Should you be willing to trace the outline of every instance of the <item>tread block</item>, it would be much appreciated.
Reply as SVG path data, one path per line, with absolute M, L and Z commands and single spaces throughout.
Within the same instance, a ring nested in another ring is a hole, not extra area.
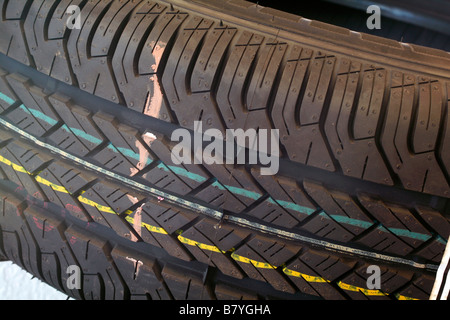
M 380 267 L 380 289 L 369 289 L 367 284 L 368 280 L 372 273 L 367 271 L 369 266 L 366 264 L 354 270 L 356 271 L 344 277 L 338 285 L 343 287 L 351 298 L 357 299 L 380 300 L 391 299 L 388 295 L 395 292 L 409 282 L 413 278 L 413 273 L 409 272 L 403 272 L 394 270 L 384 267 Z M 345 285 L 341 284 L 345 282 Z
M 412 138 L 413 140 L 413 149 L 415 153 L 420 153 L 432 151 L 436 148 L 437 137 L 439 133 L 442 110 L 442 83 L 429 81 L 430 82 L 419 82 L 419 99 L 416 114 L 416 123 L 414 133 Z
M 22 220 L 21 214 L 26 206 L 19 201 L 13 197 L 2 196 L 0 199 L 1 205 L 2 203 L 1 209 L 2 208 L 0 217 L 1 219 L 2 232 L 6 234 L 7 232 L 10 241 L 18 243 L 18 239 L 14 239 L 18 236 L 14 235 L 15 231 L 15 226 L 20 225 Z M 14 245 L 12 246 L 7 246 L 4 248 L 8 248 L 11 250 L 19 250 L 20 245 Z
M 112 229 L 119 235 L 128 239 L 132 237 L 131 233 L 133 229 L 125 219 L 121 217 L 121 214 L 125 214 L 125 210 L 128 210 L 133 205 L 132 196 L 128 196 L 128 193 L 124 192 L 118 188 L 114 187 L 110 187 L 104 184 L 99 182 L 88 188 L 82 193 L 78 199 L 85 211 L 91 216 L 92 220 L 96 222 Z
M 55 126 L 59 124 L 60 120 L 52 108 L 48 101 L 47 96 L 42 89 L 31 84 L 27 78 L 19 74 L 12 74 L 6 77 L 11 87 L 22 102 L 21 106 L 10 112 L 7 116 L 10 120 L 22 129 L 34 135 L 39 137 L 45 134 Z
M 31 1 L 27 0 L 19 0 L 15 1 L 8 1 L 8 2 L 4 11 L 5 17 L 8 20 L 16 20 L 20 19 L 23 15 L 26 7 Z M 2 6 L 3 8 L 3 4 L 2 2 Z
M 435 280 L 435 276 L 425 275 L 419 279 L 415 280 L 400 291 L 399 292 L 400 295 L 408 297 L 415 297 L 420 300 L 425 300 L 429 299 L 430 293 L 432 289 Z
M 80 7 L 83 5 L 84 0 L 64 0 L 62 1 L 55 1 L 53 5 L 54 6 L 52 15 L 50 20 L 48 24 L 48 28 L 46 31 L 46 39 L 51 40 L 55 39 L 57 40 L 63 38 L 69 30 L 67 27 L 67 20 L 69 15 L 67 12 L 68 7 L 71 5 L 76 5 Z
M 353 234 L 329 216 L 323 211 L 318 214 L 314 215 L 312 218 L 302 225 L 302 229 L 312 233 L 320 237 L 326 238 L 331 240 L 335 240 L 345 242 L 350 242 L 353 238 Z
M 196 16 L 192 16 L 187 18 L 177 39 L 171 51 L 165 70 L 165 74 L 162 79 L 162 84 L 165 89 L 169 101 L 185 100 L 182 98 L 188 98 L 187 93 L 192 90 L 186 86 L 191 75 L 189 71 L 192 64 L 196 61 L 191 57 L 195 57 L 195 52 L 198 50 L 213 22 L 210 20 Z M 188 110 L 185 108 L 176 108 L 174 110 L 178 118 L 182 118 L 177 114 L 180 113 L 184 116 L 184 121 L 193 122 L 188 126 L 193 126 L 194 119 L 188 120 L 189 113 L 197 115 L 194 105 Z M 167 75 L 171 75 L 170 83 Z M 202 95 L 194 95 L 200 97 Z
M 262 195 L 262 191 L 252 179 L 251 175 L 247 171 L 242 168 L 225 165 L 211 165 L 203 164 L 213 178 L 217 179 L 217 183 L 213 183 L 215 187 L 217 185 L 222 190 L 226 190 L 226 197 L 224 207 L 228 209 L 234 208 L 234 212 L 239 212 L 237 206 L 241 203 L 243 207 L 249 206 Z M 236 208 L 232 207 L 236 202 Z M 233 201 L 232 199 L 237 199 Z
M 29 56 L 28 51 L 29 49 L 22 34 L 22 22 L 19 20 L 22 19 L 27 8 L 31 5 L 32 1 L 28 0 L 7 1 L 5 6 L 5 0 L 1 1 L 2 13 L 2 31 L 0 34 L 0 52 L 26 65 L 33 65 L 32 57 Z
M 249 128 L 271 129 L 270 120 L 264 109 L 256 109 L 249 112 L 241 98 L 247 95 L 246 87 L 245 83 L 251 75 L 251 68 L 258 58 L 257 54 L 263 45 L 264 37 L 247 31 L 244 31 L 236 34 L 237 41 L 233 49 L 231 49 L 221 77 L 217 87 L 216 99 L 223 121 L 228 128 L 246 130 Z M 220 126 L 215 128 L 222 130 Z
M 1 161 L 0 166 L 8 179 L 8 180 L 12 181 L 26 189 L 28 193 L 37 198 L 45 199 L 45 196 L 40 188 L 34 179 L 30 174 L 36 174 L 46 166 L 51 161 L 51 157 L 39 154 L 33 150 L 24 147 L 17 143 L 10 143 L 4 148 L 0 150 Z
M 291 227 L 295 226 L 304 219 L 317 210 L 317 207 L 306 197 L 305 193 L 298 185 L 295 181 L 284 177 L 265 175 L 267 176 L 260 175 L 259 170 L 252 169 L 251 171 L 252 175 L 265 191 L 266 190 L 270 196 L 267 200 L 260 204 L 257 209 L 251 210 L 257 214 L 261 214 L 260 210 L 265 211 L 267 215 L 269 211 L 273 211 L 272 216 L 275 214 L 278 217 L 275 223 L 278 225 L 290 226 Z
M 372 66 L 364 65 L 344 59 L 339 66 L 335 85 L 325 126 L 325 131 L 335 158 L 338 160 L 344 174 L 350 176 L 384 184 L 393 185 L 393 180 L 377 147 L 375 139 L 381 105 L 383 99 L 386 76 L 386 70 L 374 70 Z
M 301 103 L 298 107 L 300 108 L 298 115 L 299 119 L 296 121 L 302 126 L 318 123 L 325 103 L 325 97 L 328 90 L 333 72 L 335 68 L 336 58 L 332 56 L 323 55 L 321 52 L 317 52 L 309 66 L 309 77 L 305 90 L 305 94 Z
M 207 91 L 212 90 L 219 72 L 219 67 L 223 60 L 228 46 L 235 35 L 237 31 L 235 28 L 223 25 L 224 26 L 215 26 L 205 39 L 202 48 L 199 53 L 199 55 L 192 72 L 192 76 L 190 81 L 190 85 L 192 92 Z
M 70 265 L 76 265 L 77 263 L 69 248 L 67 246 L 64 238 L 61 240 L 61 230 L 63 230 L 63 219 L 50 218 L 45 215 L 42 208 L 32 206 L 24 210 L 24 214 L 34 238 L 39 246 L 40 255 L 34 258 L 40 261 L 41 273 L 44 281 L 48 283 L 59 291 L 64 292 L 73 297 L 81 298 L 80 292 L 76 289 L 69 289 L 67 286 L 67 281 L 70 275 L 66 271 Z
M 176 238 L 175 234 L 196 217 L 194 215 L 182 213 L 175 209 L 152 202 L 147 202 L 142 205 L 142 210 L 139 218 L 137 215 L 139 210 L 136 210 L 133 216 L 133 225 L 143 240 L 156 246 L 163 248 L 172 255 L 178 258 L 188 261 L 192 260 L 192 257 Z M 138 226 L 136 221 L 140 219 L 143 225 Z
M 129 147 L 122 150 L 126 154 L 133 155 L 128 157 L 122 153 L 120 148 L 115 146 L 111 143 L 94 155 L 94 159 L 100 162 L 104 166 L 110 170 L 115 171 L 123 175 L 128 176 L 135 174 L 139 170 L 137 167 L 138 162 L 137 155 L 140 153 L 136 153 L 137 146 L 130 142 L 130 138 L 133 139 L 132 135 L 127 136 L 128 140 L 127 142 L 117 131 L 114 127 L 112 133 L 108 127 L 113 126 L 114 117 L 110 115 L 106 115 L 102 113 L 98 113 L 94 115 L 93 119 L 98 127 L 101 128 L 105 127 L 107 134 L 116 140 L 119 140 L 122 146 L 127 146 Z
M 450 223 L 449 219 L 444 217 L 438 212 L 432 209 L 421 206 L 416 206 L 416 209 L 423 220 L 437 232 L 442 239 L 447 239 L 450 235 Z
M 266 45 L 262 47 L 259 53 L 259 57 L 254 70 L 246 95 L 246 105 L 249 111 L 261 109 L 267 109 L 269 106 L 269 98 L 275 84 L 275 80 L 283 58 L 287 48 L 287 43 L 281 43 L 275 39 L 268 39 Z
M 381 142 L 391 166 L 398 175 L 402 183 L 406 189 L 438 195 L 446 197 L 450 194 L 450 186 L 440 167 L 435 155 L 434 151 L 427 151 L 420 153 L 415 153 L 408 147 L 411 143 L 414 147 L 414 134 L 410 135 L 411 128 L 417 126 L 417 119 L 414 115 L 416 103 L 414 96 L 418 96 L 419 102 L 425 96 L 431 99 L 430 86 L 435 90 L 439 90 L 440 86 L 428 80 L 426 84 L 419 85 L 420 89 L 413 85 L 415 80 L 413 76 L 396 72 L 392 75 L 393 88 L 392 86 L 386 115 L 384 128 L 381 137 Z M 430 117 L 430 124 L 439 124 L 442 107 L 442 99 L 441 99 L 428 108 L 428 110 L 436 109 L 429 115 L 435 115 L 433 120 Z M 434 148 L 436 143 L 434 134 L 429 135 L 434 141 L 428 140 L 429 148 Z M 426 105 L 418 109 L 426 109 Z M 394 87 L 395 83 L 399 86 Z
M 237 262 L 242 269 L 249 277 L 270 283 L 275 289 L 286 292 L 295 292 L 291 284 L 279 273 L 278 268 L 296 253 L 294 247 L 291 248 L 285 245 L 272 240 L 257 236 L 251 240 L 246 244 L 244 244 L 232 253 L 232 256 Z
M 284 271 L 295 284 L 302 292 L 321 297 L 326 299 L 339 300 L 346 299 L 346 295 L 332 284 L 354 267 L 356 263 L 327 253 L 323 253 L 312 250 L 306 250 L 294 260 L 287 264 Z
M 219 208 L 236 212 L 240 212 L 260 198 L 262 196 L 262 192 L 249 173 L 244 169 L 239 167 L 223 164 L 224 165 L 208 164 L 203 163 L 203 166 L 210 176 L 215 178 L 207 180 L 202 190 L 196 192 L 195 197 L 196 197 Z
M 161 110 L 163 111 L 155 116 L 168 121 L 172 121 L 171 115 L 165 104 L 165 99 L 162 99 L 162 93 L 154 69 L 149 69 L 137 74 L 133 71 L 138 69 L 140 59 L 146 59 L 145 55 L 141 54 L 141 50 L 146 50 L 147 46 L 157 47 L 147 39 L 156 39 L 162 34 L 156 35 L 155 30 L 159 29 L 161 33 L 166 29 L 158 27 L 164 19 L 161 16 L 168 18 L 170 16 L 163 14 L 167 7 L 161 4 L 149 1 L 139 3 L 132 13 L 130 19 L 121 35 L 112 58 L 114 71 L 120 91 L 124 97 L 126 105 L 131 109 L 144 113 L 150 98 L 156 94 L 160 95 Z M 162 40 L 157 43 L 161 50 L 165 49 L 168 43 Z M 148 52 L 154 57 L 157 53 L 163 55 L 164 51 Z M 157 63 L 155 58 L 154 61 L 150 66 Z M 133 88 L 136 92 L 131 93 L 131 88 Z M 154 35 L 149 37 L 149 33 Z M 157 81 L 151 81 L 152 78 Z
M 235 245 L 242 241 L 243 235 L 237 234 L 230 228 L 223 226 L 219 228 L 218 226 L 203 220 L 186 230 L 178 237 L 182 243 L 186 243 L 185 246 L 197 260 L 215 267 L 217 267 L 225 274 L 240 279 L 244 278 L 244 274 L 236 265 L 233 259 L 230 258 L 226 253 L 233 250 Z
M 86 176 L 61 163 L 52 163 L 50 166 L 42 170 L 35 178 L 39 185 L 44 197 L 50 202 L 55 203 L 68 210 L 72 216 L 85 221 L 89 221 L 91 218 L 85 210 L 77 195 L 83 191 L 84 186 L 88 185 L 94 178 Z
M 382 224 L 384 228 L 388 229 L 390 233 L 398 237 L 400 241 L 407 243 L 410 246 L 416 248 L 423 243 L 431 238 L 431 234 L 422 224 L 408 209 L 386 204 L 379 200 L 374 200 L 367 197 L 361 196 L 360 199 L 362 205 Z
M 83 7 L 80 14 L 82 28 L 80 30 L 76 29 L 71 30 L 67 44 L 67 50 L 73 70 L 81 89 L 113 102 L 119 102 L 119 94 L 110 69 L 107 55 L 110 50 L 114 50 L 110 43 L 102 43 L 101 50 L 103 54 L 100 56 L 91 57 L 93 45 L 91 34 L 95 32 L 95 28 L 101 23 L 114 17 L 114 25 L 118 19 L 122 25 L 126 20 L 125 17 L 131 9 L 131 2 L 127 1 L 127 5 L 123 9 L 121 8 L 123 1 L 99 0 L 87 2 Z M 114 36 L 120 28 L 115 30 L 112 29 Z M 103 17 L 98 22 L 98 17 Z
M 171 144 L 164 138 L 147 143 L 152 152 L 163 162 L 158 166 L 149 171 L 149 173 L 143 176 L 150 181 L 154 181 L 158 179 L 152 177 L 161 175 L 155 172 L 162 169 L 170 174 L 170 178 L 179 182 L 177 183 L 173 183 L 168 186 L 169 189 L 179 194 L 184 195 L 199 186 L 209 178 L 207 171 L 201 166 L 193 164 L 176 164 L 172 161 Z
M 4 111 L 10 107 L 14 102 L 18 100 L 16 95 L 15 94 L 11 89 L 9 85 L 6 77 L 9 73 L 0 67 L 0 93 L 1 91 L 0 100 L 0 111 Z
M 118 270 L 110 255 L 110 249 L 107 242 L 99 238 L 94 238 L 91 234 L 87 234 L 84 230 L 76 226 L 70 226 L 64 233 L 66 238 L 71 240 L 69 244 L 76 257 L 82 269 L 82 288 L 84 296 L 92 299 L 111 300 L 123 300 L 125 296 L 125 286 L 122 278 L 118 272 Z
M 171 293 L 176 300 L 201 300 L 210 298 L 211 293 L 204 283 L 200 274 L 199 269 L 194 272 L 184 272 L 179 270 L 170 264 L 166 264 L 162 271 L 162 275 Z
M 361 83 L 359 99 L 353 121 L 353 136 L 355 140 L 371 138 L 375 136 L 381 112 L 383 100 L 385 93 L 387 74 L 386 69 L 378 68 L 372 65 L 362 65 L 362 70 L 360 70 L 362 83 Z M 346 70 L 344 72 L 350 72 L 350 70 Z
M 106 137 L 110 142 L 109 151 L 117 151 L 117 156 L 125 159 L 130 166 L 130 170 L 126 175 L 133 175 L 147 166 L 154 160 L 151 154 L 146 149 L 139 136 L 139 132 L 135 129 L 119 123 L 116 118 L 104 113 L 98 113 L 94 115 L 93 119 Z
M 30 52 L 35 62 L 37 70 L 69 84 L 73 84 L 71 69 L 65 50 L 63 37 L 67 27 L 67 23 L 61 23 L 63 19 L 59 18 L 60 24 L 58 27 L 59 34 L 50 39 L 49 34 L 50 28 L 55 26 L 49 27 L 49 23 L 46 18 L 52 13 L 61 12 L 65 13 L 69 5 L 68 1 L 58 2 L 60 1 L 49 1 L 40 0 L 33 1 L 26 18 L 24 22 L 24 29 Z M 81 0 L 71 1 L 71 5 L 79 5 L 83 2 Z M 55 23 L 53 16 L 51 22 Z
M 324 211 L 324 213 L 319 215 L 321 220 L 325 222 L 327 218 L 332 221 L 341 225 L 346 231 L 351 233 L 353 237 L 358 235 L 370 227 L 375 223 L 372 220 L 349 195 L 343 193 L 330 191 L 321 185 L 317 183 L 306 181 L 304 181 L 304 185 L 305 189 L 314 200 Z M 344 233 L 343 239 L 349 240 L 347 233 Z
M 331 78 L 331 73 L 335 64 L 335 57 L 321 56 L 309 49 L 293 46 L 289 51 L 287 61 L 280 80 L 279 89 L 275 96 L 271 116 L 273 120 L 275 129 L 279 129 L 280 141 L 285 149 L 290 160 L 331 171 L 335 171 L 334 165 L 326 146 L 324 138 L 320 133 L 319 122 L 324 102 L 327 88 L 326 81 L 318 87 L 319 75 L 314 75 L 311 70 L 319 71 L 324 66 L 324 76 Z M 299 111 L 299 99 L 301 99 L 302 107 Z M 318 93 L 317 98 L 314 92 Z M 302 123 L 300 121 L 300 114 Z
M 111 256 L 119 271 L 123 277 L 130 291 L 131 299 L 147 298 L 147 294 L 153 300 L 166 300 L 170 298 L 169 294 L 160 276 L 160 268 L 155 260 L 151 260 L 148 256 L 145 256 L 131 252 L 125 248 L 119 246 L 114 248 L 111 253 Z
M 91 113 L 84 108 L 72 103 L 70 98 L 57 93 L 50 96 L 49 100 L 57 113 L 64 123 L 64 124 L 48 137 L 60 147 L 78 156 L 84 156 L 100 145 L 105 139 L 91 119 Z

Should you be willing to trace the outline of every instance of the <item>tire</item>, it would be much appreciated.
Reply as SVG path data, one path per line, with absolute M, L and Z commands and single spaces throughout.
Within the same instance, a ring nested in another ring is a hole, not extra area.
M 448 112 L 450 87 L 450 56 L 447 52 L 371 36 L 240 1 L 125 1 L 97 0 L 51 1 L 1 1 L 0 31 L 0 182 L 2 209 L 0 216 L 0 254 L 75 299 L 428 299 L 450 235 L 450 117 Z M 224 136 L 227 129 L 279 129 L 279 171 L 273 175 L 261 175 L 262 164 L 210 164 L 204 163 L 178 164 L 172 157 L 176 144 L 171 137 L 175 129 L 186 128 L 193 134 L 195 121 L 201 121 L 203 129 L 218 129 Z M 69 4 L 80 6 L 80 29 L 67 27 Z M 69 289 L 70 265 L 81 269 L 80 287 Z M 371 270 L 379 270 L 380 286 L 370 286 Z

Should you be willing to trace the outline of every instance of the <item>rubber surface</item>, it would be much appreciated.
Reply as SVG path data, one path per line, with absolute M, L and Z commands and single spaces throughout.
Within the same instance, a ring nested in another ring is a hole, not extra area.
M 0 82 L 1 131 L 0 170 L 4 184 L 2 198 L 14 208 L 52 205 L 53 210 L 30 213 L 5 211 L 1 222 L 0 256 L 4 255 L 76 298 L 232 298 L 262 297 L 348 299 L 408 298 L 427 299 L 449 235 L 450 182 L 449 53 L 365 35 L 238 1 L 221 2 L 183 1 L 1 1 Z M 181 126 L 193 130 L 194 121 L 202 121 L 204 129 L 278 129 L 280 133 L 280 171 L 274 176 L 261 176 L 259 165 L 176 164 L 172 161 L 170 133 Z M 66 291 L 63 269 L 73 263 L 81 266 L 85 275 L 81 291 Z M 66 29 L 66 9 L 71 3 L 81 6 L 82 29 Z M 380 290 L 367 289 L 368 266 L 377 264 L 382 270 L 382 285 Z M 119 267 L 125 263 L 134 273 L 140 264 L 141 260 L 147 279 L 129 283 L 130 271 L 123 274 Z M 86 259 L 86 242 L 104 253 L 106 258 Z M 24 188 L 28 195 L 16 196 L 8 182 Z M 46 242 L 46 234 L 57 229 L 59 238 Z M 71 251 L 72 260 L 62 263 L 61 251 Z M 59 261 L 47 266 L 44 258 L 48 254 Z M 138 250 L 137 257 L 127 261 L 129 251 Z M 157 136 L 149 141 L 147 132 Z M 71 237 L 83 239 L 72 244 Z M 9 220 L 12 212 L 19 218 Z M 107 272 L 112 265 L 114 276 Z

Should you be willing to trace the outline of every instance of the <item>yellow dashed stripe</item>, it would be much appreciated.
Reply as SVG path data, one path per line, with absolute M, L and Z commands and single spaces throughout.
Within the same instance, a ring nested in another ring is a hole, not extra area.
M 231 256 L 233 259 L 240 262 L 252 264 L 254 267 L 264 269 L 276 269 L 277 267 L 266 262 L 262 262 L 258 261 L 239 255 L 235 253 L 232 253 Z
M 100 211 L 112 214 L 118 214 L 111 207 L 102 205 L 81 195 L 77 199 L 82 203 L 96 208 Z M 34 177 L 37 182 L 50 187 L 55 191 L 70 194 L 70 192 L 64 187 L 53 183 L 39 176 Z M 14 163 L 0 155 L 0 162 L 1 162 L 13 168 L 15 171 L 25 173 L 29 175 L 32 174 L 23 167 Z M 141 223 L 141 226 L 145 227 L 151 232 L 157 232 L 163 234 L 168 234 L 163 228 L 158 227 L 145 223 Z M 128 216 L 126 220 L 134 222 L 134 219 Z M 128 209 L 125 214 L 131 214 L 134 212 Z M 81 194 L 85 194 L 84 190 Z
M 145 227 L 149 231 L 154 233 L 158 233 L 167 235 L 168 234 L 166 230 L 160 227 L 153 226 L 149 224 L 142 222 L 141 221 L 141 226 Z M 124 217 L 126 218 L 124 219 L 132 224 L 134 224 L 134 218 L 128 215 L 128 216 Z M 128 210 L 127 213 L 130 212 L 132 213 L 134 211 Z
M 372 290 L 359 287 L 347 284 L 340 281 L 337 284 L 339 287 L 347 291 L 360 292 L 361 292 L 365 295 L 370 296 L 386 296 L 386 294 L 379 290 Z
M 101 205 L 98 203 L 91 200 L 80 195 L 78 198 L 78 199 L 80 202 L 85 204 L 96 208 L 100 211 L 113 214 L 118 214 L 110 207 Z
M 36 176 L 35 179 L 38 182 L 45 185 L 50 187 L 55 191 L 64 193 L 68 193 L 69 195 L 69 191 L 65 188 L 63 186 L 57 185 L 39 176 Z
M 25 168 L 13 163 L 10 164 L 12 168 L 16 171 L 25 173 L 29 173 L 28 172 Z
M 330 281 L 325 279 L 321 277 L 313 276 L 302 273 L 286 268 L 284 268 L 283 271 L 286 275 L 294 277 L 302 278 L 308 282 L 325 283 L 329 283 Z
M 398 294 L 395 295 L 398 300 L 420 300 L 415 298 L 405 296 Z
M 181 236 L 181 230 L 177 240 L 184 244 L 198 247 L 199 249 L 225 254 L 226 252 L 213 245 L 206 244 Z M 255 268 L 266 269 L 276 269 L 277 267 L 269 263 L 259 261 L 242 256 L 235 253 L 233 249 L 232 251 L 231 257 L 236 261 L 253 265 Z M 284 267 L 283 272 L 288 276 L 301 278 L 310 283 L 329 283 L 330 281 L 320 277 L 308 275 Z M 368 296 L 386 296 L 386 294 L 379 290 L 371 290 L 347 284 L 341 281 L 337 283 L 340 288 L 347 291 L 360 292 Z M 101 205 L 81 195 L 77 199 L 82 203 L 96 208 L 100 211 L 112 214 L 118 214 L 110 207 Z M 70 194 L 70 192 L 64 187 L 53 183 L 39 176 L 34 177 L 37 182 L 50 187 L 55 191 Z M 0 162 L 12 167 L 15 171 L 32 175 L 25 168 L 12 162 L 0 155 Z M 151 232 L 163 234 L 168 234 L 167 231 L 160 227 L 153 226 L 143 222 L 140 224 Z M 134 213 L 130 209 L 125 212 L 129 215 L 125 219 L 133 225 L 134 219 L 129 214 Z M 418 300 L 413 298 L 397 294 L 395 295 L 398 300 Z
M 35 177 L 35 180 L 40 183 L 46 185 L 50 187 L 54 190 L 59 192 L 68 193 L 67 189 L 62 186 L 58 185 L 55 184 L 39 176 Z M 14 163 L 0 155 L 0 162 L 2 162 L 7 165 L 12 167 L 16 172 L 27 173 L 25 174 L 31 175 L 31 173 L 29 172 L 23 167 Z
M 209 245 L 192 240 L 184 237 L 181 234 L 178 236 L 178 240 L 183 243 L 191 246 L 195 246 L 201 249 L 216 252 L 220 253 L 224 253 L 226 252 L 221 250 L 217 247 L 212 245 Z

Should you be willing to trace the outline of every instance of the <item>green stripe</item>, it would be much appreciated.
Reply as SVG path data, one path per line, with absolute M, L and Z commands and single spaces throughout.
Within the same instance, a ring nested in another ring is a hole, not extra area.
M 319 215 L 328 219 L 332 218 L 336 222 L 359 227 L 366 229 L 374 224 L 370 222 L 337 215 L 328 215 L 322 211 Z M 260 198 L 261 194 L 241 188 L 222 184 L 216 181 L 211 185 L 222 190 L 227 190 L 236 195 L 240 195 L 255 200 Z M 180 176 L 183 176 L 200 183 L 207 180 L 203 176 L 190 172 L 183 168 L 174 166 L 167 166 L 161 163 L 157 167 L 167 171 L 171 171 Z M 317 210 L 286 201 L 269 198 L 265 201 L 271 203 L 276 203 L 284 208 L 308 215 L 311 214 Z M 431 236 L 414 232 L 404 229 L 392 228 L 388 228 L 389 231 L 398 236 L 402 236 L 425 241 L 431 238 Z M 97 145 L 103 141 L 77 128 L 71 128 L 64 124 L 61 128 L 67 132 L 71 132 L 75 135 Z M 26 108 L 23 104 L 19 107 L 24 111 L 52 125 L 56 125 L 58 121 L 44 114 L 38 110 Z M 128 148 L 117 148 L 110 143 L 107 147 L 113 151 L 134 159 L 140 161 L 140 155 Z M 15 102 L 15 101 L 0 91 L 0 99 L 11 105 Z M 447 242 L 442 238 L 438 236 L 437 241 L 445 244 Z M 148 159 L 147 164 L 151 163 L 152 159 Z M 379 229 L 388 232 L 385 228 Z
M 1 92 L 0 93 L 0 99 L 4 101 L 10 105 L 12 105 L 15 101 L 6 95 Z

